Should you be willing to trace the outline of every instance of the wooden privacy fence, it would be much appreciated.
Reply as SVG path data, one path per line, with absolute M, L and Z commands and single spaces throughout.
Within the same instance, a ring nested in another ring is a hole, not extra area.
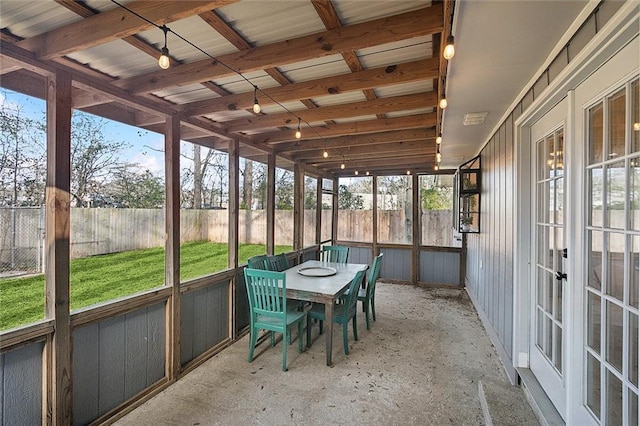
M 163 246 L 165 233 L 164 222 L 165 215 L 162 209 L 71 208 L 71 257 L 73 258 Z M 181 210 L 180 222 L 181 232 L 181 242 L 194 241 L 212 241 L 224 243 L 228 241 L 228 210 Z M 373 241 L 373 212 L 369 210 L 340 210 L 338 222 L 338 240 L 368 242 Z M 384 243 L 409 244 L 412 224 L 406 217 L 403 210 L 390 211 L 378 211 L 378 241 Z M 451 245 L 451 211 L 433 211 L 424 213 L 422 217 L 422 245 Z M 266 210 L 239 210 L 239 243 L 266 244 Z M 0 253 L 9 253 L 17 247 L 42 247 L 43 233 L 20 232 L 21 227 L 17 227 L 15 232 L 10 239 L 4 231 L 0 243 Z M 289 210 L 277 210 L 275 214 L 275 232 L 276 244 L 293 245 L 293 212 Z M 316 213 L 313 209 L 305 212 L 305 245 L 310 245 L 314 242 Z M 22 221 L 40 221 L 42 209 L 18 209 Z M 331 210 L 322 211 L 322 239 L 329 239 L 331 226 Z

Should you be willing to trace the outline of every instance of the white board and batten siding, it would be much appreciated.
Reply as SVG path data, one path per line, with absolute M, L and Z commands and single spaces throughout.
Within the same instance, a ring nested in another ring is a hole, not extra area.
M 42 424 L 42 367 L 43 361 L 42 357 L 44 346 L 44 342 L 37 342 L 0 354 L 0 408 L 0 425 L 35 425 Z

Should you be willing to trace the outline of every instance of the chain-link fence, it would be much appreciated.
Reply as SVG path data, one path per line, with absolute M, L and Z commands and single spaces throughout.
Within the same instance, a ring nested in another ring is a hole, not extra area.
M 43 272 L 44 240 L 44 207 L 0 207 L 0 278 Z

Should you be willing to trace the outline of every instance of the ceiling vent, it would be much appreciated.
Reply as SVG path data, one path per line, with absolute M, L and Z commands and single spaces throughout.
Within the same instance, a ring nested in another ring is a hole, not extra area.
M 465 114 L 463 122 L 463 125 L 467 126 L 472 125 L 478 125 L 484 123 L 485 120 L 488 114 L 488 112 L 477 112 L 473 113 L 469 113 Z

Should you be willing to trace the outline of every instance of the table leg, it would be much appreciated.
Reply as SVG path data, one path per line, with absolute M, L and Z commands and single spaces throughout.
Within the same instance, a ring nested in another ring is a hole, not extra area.
M 326 366 L 332 366 L 332 358 L 333 324 L 333 310 L 334 304 L 333 300 L 328 303 L 325 303 L 325 328 L 326 350 Z

